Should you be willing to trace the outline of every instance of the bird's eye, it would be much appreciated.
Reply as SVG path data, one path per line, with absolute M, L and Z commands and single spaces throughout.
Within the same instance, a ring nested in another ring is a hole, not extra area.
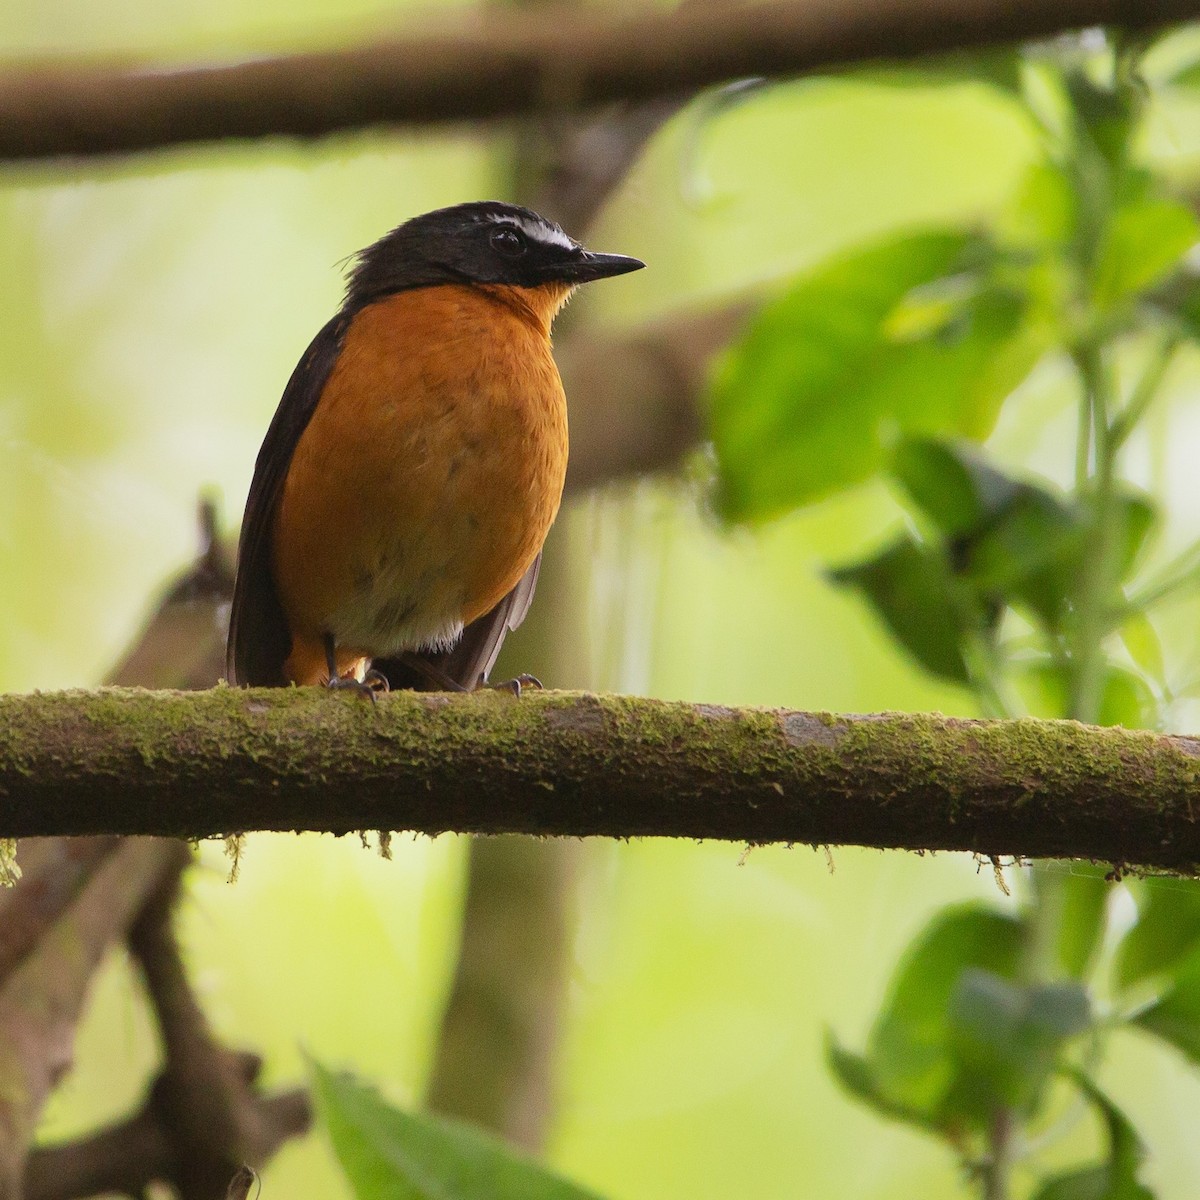
M 491 247 L 502 256 L 509 258 L 515 258 L 524 254 L 528 248 L 526 238 L 518 231 L 509 227 L 495 229 L 491 234 L 489 239 Z

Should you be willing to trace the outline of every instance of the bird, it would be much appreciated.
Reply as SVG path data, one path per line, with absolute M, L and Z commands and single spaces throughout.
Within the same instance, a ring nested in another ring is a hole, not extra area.
M 469 692 L 487 684 L 504 636 L 522 622 L 532 601 L 543 544 L 560 505 L 568 453 L 566 399 L 551 351 L 551 324 L 578 285 L 644 268 L 639 258 L 588 251 L 554 222 L 528 208 L 496 201 L 475 201 L 427 212 L 402 223 L 353 257 L 340 309 L 315 336 L 292 373 L 257 456 L 241 529 L 227 648 L 227 680 L 249 686 L 325 685 L 377 692 L 398 686 Z

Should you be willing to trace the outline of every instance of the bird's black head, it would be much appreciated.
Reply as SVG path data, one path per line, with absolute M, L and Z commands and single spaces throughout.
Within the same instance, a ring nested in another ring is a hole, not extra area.
M 531 288 L 557 282 L 568 286 L 638 270 L 645 264 L 627 256 L 592 253 L 568 236 L 558 225 L 527 208 L 489 201 L 467 203 L 426 213 L 401 225 L 358 254 L 348 280 L 346 308 L 359 308 L 383 296 L 407 289 L 453 283 L 497 284 Z

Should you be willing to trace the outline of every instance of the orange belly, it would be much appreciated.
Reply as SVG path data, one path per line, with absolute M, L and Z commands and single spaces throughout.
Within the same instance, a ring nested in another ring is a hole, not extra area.
M 287 673 L 297 683 L 317 682 L 325 673 L 322 639 L 334 635 L 340 672 L 360 669 L 365 659 L 454 642 L 465 625 L 490 609 L 512 589 L 536 557 L 559 507 L 567 460 L 566 400 L 550 351 L 549 322 L 562 296 L 501 295 L 508 290 L 447 286 L 401 292 L 357 313 L 309 424 L 297 444 L 274 523 L 275 580 L 294 643 Z

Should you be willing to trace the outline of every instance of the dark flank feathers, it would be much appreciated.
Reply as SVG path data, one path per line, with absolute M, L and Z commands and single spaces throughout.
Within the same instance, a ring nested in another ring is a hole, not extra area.
M 338 356 L 349 316 L 341 311 L 314 338 L 291 375 L 258 454 L 240 534 L 237 570 L 227 652 L 227 674 L 230 682 L 249 686 L 282 686 L 287 682 L 282 668 L 290 650 L 291 639 L 275 585 L 272 566 L 272 522 L 296 444 L 306 428 Z

